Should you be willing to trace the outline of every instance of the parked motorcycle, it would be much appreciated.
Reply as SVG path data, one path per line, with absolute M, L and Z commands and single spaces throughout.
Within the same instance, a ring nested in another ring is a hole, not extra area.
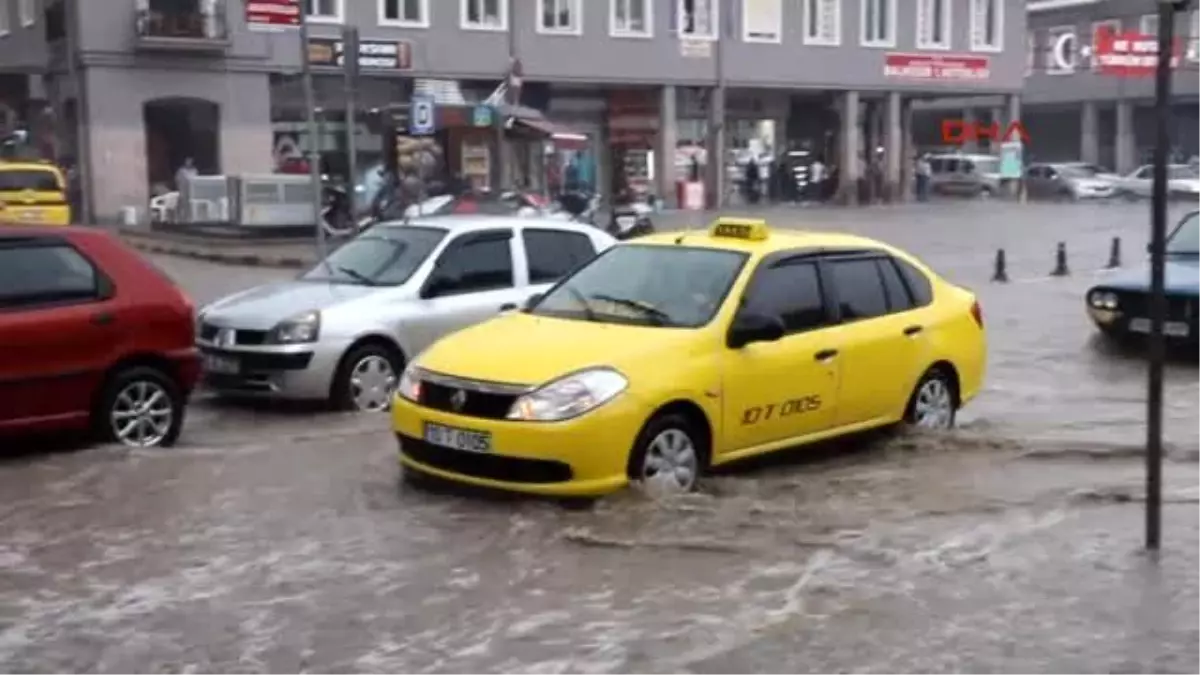
M 636 199 L 624 199 L 614 205 L 607 232 L 619 240 L 626 240 L 650 234 L 655 231 L 651 217 L 654 212 L 654 208 L 644 201 Z
M 595 225 L 596 216 L 599 209 L 599 196 L 581 191 L 572 191 L 561 194 L 557 199 L 554 205 L 554 210 L 566 214 L 572 221 L 588 224 Z
M 321 225 L 330 236 L 344 236 L 354 233 L 357 229 L 353 214 L 352 200 L 345 186 L 331 181 L 324 177 L 321 188 L 322 194 Z

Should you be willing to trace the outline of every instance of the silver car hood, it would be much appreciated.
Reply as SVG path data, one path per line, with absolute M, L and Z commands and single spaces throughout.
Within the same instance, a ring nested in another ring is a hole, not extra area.
M 253 288 L 227 297 L 209 305 L 202 310 L 204 321 L 227 327 L 254 330 L 269 330 L 281 321 L 302 313 L 315 310 L 326 310 L 338 305 L 358 299 L 380 290 L 374 287 L 313 281 L 292 280 Z

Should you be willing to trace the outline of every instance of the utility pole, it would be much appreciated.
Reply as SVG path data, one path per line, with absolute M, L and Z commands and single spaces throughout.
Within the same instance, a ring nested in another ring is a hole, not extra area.
M 93 195 L 91 182 L 92 170 L 92 154 L 90 144 L 90 134 L 87 122 L 84 75 L 78 37 L 80 26 L 78 2 L 69 2 L 64 8 L 66 16 L 66 52 L 67 78 L 73 90 L 74 99 L 75 151 L 75 180 L 78 191 L 80 213 L 74 215 L 74 220 L 79 223 L 94 223 Z M 61 101 L 61 89 L 59 95 Z
M 360 38 L 358 28 L 350 25 L 343 27 L 343 66 L 345 90 L 345 113 L 347 156 L 347 177 L 346 188 L 350 206 L 351 222 L 356 222 L 357 215 L 355 207 L 358 193 L 357 170 L 357 85 L 360 74 L 359 54 L 360 50 Z
M 307 134 L 309 139 L 309 162 L 316 244 L 318 258 L 324 260 L 327 254 L 326 232 L 322 220 L 322 208 L 323 204 L 320 163 L 320 148 L 322 141 L 319 135 L 316 117 L 316 104 L 309 49 L 309 27 L 307 14 L 301 11 L 300 38 L 302 81 L 305 101 Z
M 504 95 L 498 102 L 500 106 L 516 106 L 520 104 L 520 89 L 516 82 L 519 76 L 518 45 L 516 31 L 517 17 L 514 16 L 515 4 L 512 0 L 501 0 L 503 12 L 508 24 L 507 38 L 508 56 L 508 66 L 505 72 L 505 80 L 502 84 Z M 493 123 L 496 131 L 497 163 L 496 175 L 497 179 L 496 193 L 513 187 L 511 149 L 507 141 L 507 128 L 508 116 L 502 108 L 497 110 Z
M 715 86 L 710 96 L 709 107 L 709 145 L 707 152 L 709 179 L 712 196 L 708 201 L 715 209 L 723 208 L 726 175 L 725 170 L 725 129 L 726 75 L 724 66 L 723 49 L 727 27 L 728 7 L 731 3 L 719 3 L 718 8 L 717 24 L 714 28 L 716 32 L 713 57 L 715 72 Z

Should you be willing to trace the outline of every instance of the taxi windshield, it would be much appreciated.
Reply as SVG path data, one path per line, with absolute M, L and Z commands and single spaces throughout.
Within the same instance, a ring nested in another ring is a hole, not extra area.
M 55 173 L 49 170 L 0 168 L 0 191 L 35 191 L 56 192 L 61 190 L 58 179 Z
M 749 256 L 741 252 L 681 246 L 624 245 L 610 249 L 553 288 L 530 309 L 529 314 L 598 322 L 682 328 L 695 328 L 707 324 L 717 312 Z

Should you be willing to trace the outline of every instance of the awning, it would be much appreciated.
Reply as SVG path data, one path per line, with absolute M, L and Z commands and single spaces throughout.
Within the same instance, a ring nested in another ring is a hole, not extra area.
M 561 148 L 568 149 L 585 149 L 589 141 L 589 137 L 545 118 L 540 111 L 524 106 L 500 106 L 500 112 L 506 116 L 507 127 L 519 133 L 531 134 L 551 141 Z

